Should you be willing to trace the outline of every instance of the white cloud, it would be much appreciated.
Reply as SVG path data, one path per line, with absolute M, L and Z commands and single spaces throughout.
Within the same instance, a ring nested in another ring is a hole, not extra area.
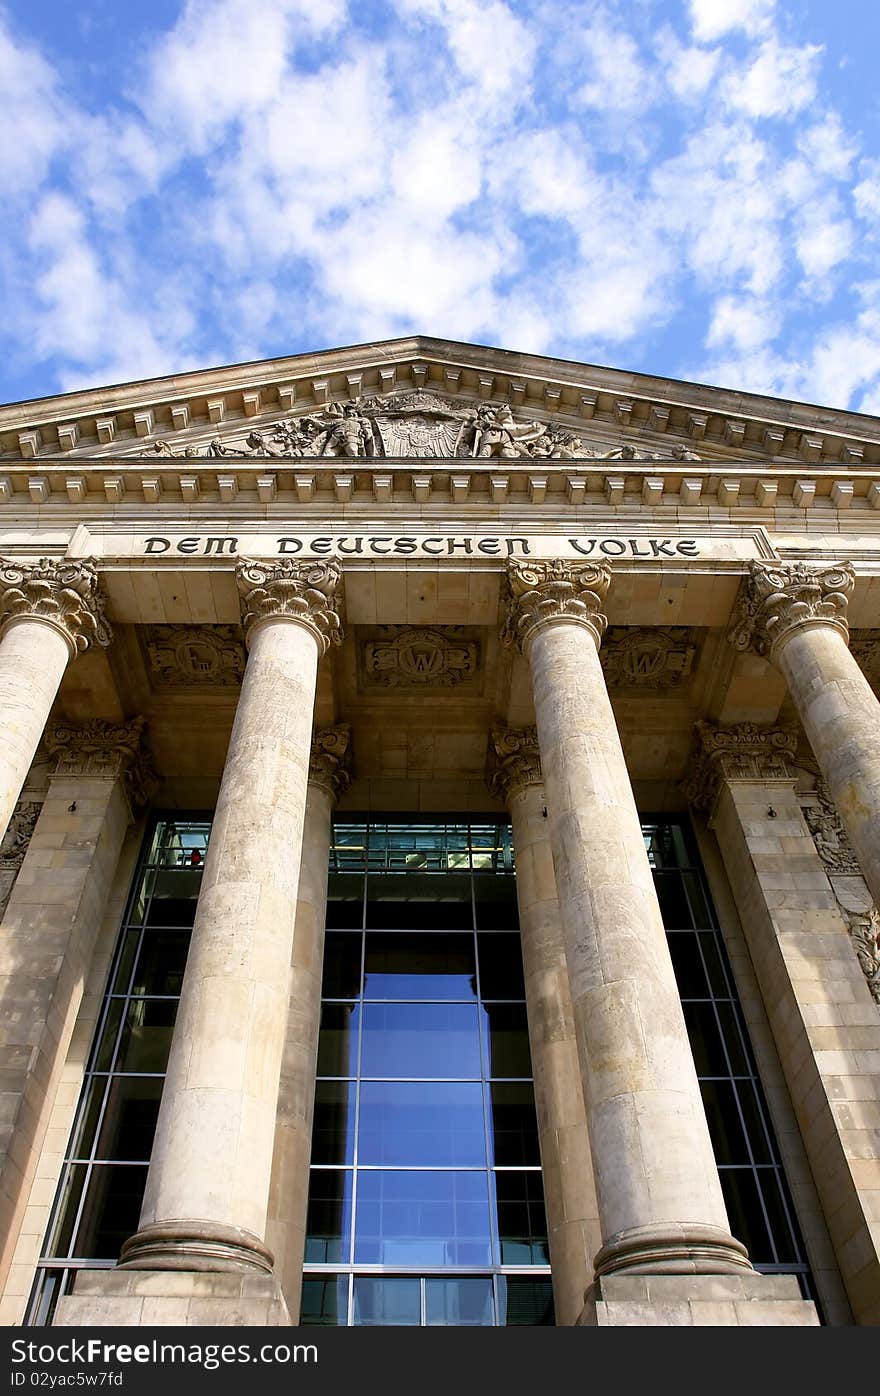
M 652 91 L 656 86 L 656 75 L 645 66 L 640 56 L 638 47 L 629 34 L 615 28 L 604 16 L 573 37 L 577 57 L 577 68 L 587 76 L 577 91 L 578 101 L 602 112 L 633 112 L 646 109 L 652 99 Z
M 779 310 L 769 301 L 760 302 L 750 297 L 728 296 L 718 298 L 712 310 L 712 317 L 705 344 L 712 348 L 727 344 L 735 351 L 751 351 L 771 341 L 779 325 Z
M 812 102 L 816 92 L 816 69 L 822 50 L 820 46 L 808 45 L 799 47 L 783 45 L 775 36 L 770 36 L 760 47 L 755 58 L 743 68 L 730 73 L 722 85 L 722 97 L 728 106 L 752 118 L 782 117 L 797 113 Z
M 799 135 L 797 145 L 815 174 L 826 175 L 837 180 L 845 180 L 849 175 L 852 163 L 858 152 L 858 146 L 844 131 L 840 118 L 836 113 L 828 113 L 823 120 L 808 127 Z
M 715 77 L 722 54 L 720 48 L 707 48 L 683 45 L 668 26 L 658 34 L 657 49 L 665 80 L 675 97 L 681 102 L 692 102 L 703 96 Z
M 816 199 L 805 207 L 795 239 L 796 255 L 807 276 L 813 278 L 823 278 L 853 251 L 854 235 L 851 223 L 839 215 L 836 201 L 832 199 Z
M 17 42 L 0 14 L 0 91 L 4 95 L 0 107 L 0 173 L 5 197 L 24 195 L 37 188 L 46 179 L 52 160 L 76 139 L 76 119 L 61 96 L 54 72 L 40 54 L 30 46 Z
M 853 190 L 853 197 L 856 210 L 860 217 L 873 222 L 880 219 L 880 160 L 864 161 L 860 169 L 861 179 Z
M 698 42 L 712 42 L 735 29 L 742 29 L 751 34 L 764 32 L 775 14 L 775 0 L 690 0 L 691 22 L 694 35 Z

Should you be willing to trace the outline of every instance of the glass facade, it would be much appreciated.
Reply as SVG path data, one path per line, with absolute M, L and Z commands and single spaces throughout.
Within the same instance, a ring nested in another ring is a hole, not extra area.
M 510 827 L 506 820 L 338 821 L 332 850 L 302 1320 L 306 1324 L 534 1325 L 553 1323 L 546 1230 L 527 1033 Z M 123 1242 L 136 1229 L 210 826 L 209 816 L 156 816 L 146 839 L 117 946 L 26 1322 L 45 1324 L 79 1268 L 112 1266 Z M 732 1227 L 761 1271 L 796 1273 L 812 1298 L 808 1266 L 723 946 L 685 821 L 658 817 L 643 824 Z
M 336 822 L 332 848 L 302 1322 L 330 1324 L 464 1324 L 553 1323 L 549 1258 L 527 1027 L 510 825 L 496 820 L 407 822 Z

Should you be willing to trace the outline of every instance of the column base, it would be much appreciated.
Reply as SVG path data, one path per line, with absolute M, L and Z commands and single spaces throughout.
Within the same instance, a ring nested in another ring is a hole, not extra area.
M 628 1326 L 819 1326 L 819 1320 L 814 1303 L 803 1299 L 795 1276 L 766 1276 L 754 1272 L 737 1275 L 607 1275 L 597 1280 L 587 1293 L 585 1306 L 577 1326 L 619 1327 Z
M 197 1271 L 255 1271 L 271 1275 L 273 1271 L 273 1255 L 259 1237 L 243 1229 L 190 1221 L 173 1221 L 144 1227 L 123 1244 L 119 1268 Z
M 659 1225 L 636 1228 L 613 1235 L 601 1248 L 594 1258 L 594 1267 L 597 1277 L 625 1271 L 636 1274 L 736 1274 L 752 1271 L 746 1248 L 726 1231 L 710 1225 L 694 1226 Z
M 270 1275 L 219 1273 L 197 1271 L 117 1270 L 83 1271 L 76 1279 L 72 1293 L 60 1298 L 53 1321 L 56 1327 L 145 1326 L 240 1327 L 291 1326 L 291 1319 L 277 1279 Z

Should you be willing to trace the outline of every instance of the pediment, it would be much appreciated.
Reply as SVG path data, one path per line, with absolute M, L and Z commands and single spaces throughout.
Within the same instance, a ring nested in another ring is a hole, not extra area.
M 436 340 L 409 339 L 154 380 L 0 408 L 0 454 L 8 460 L 126 458 L 229 458 L 462 460 L 743 462 L 752 466 L 826 462 L 849 466 L 880 464 L 880 422 L 875 418 L 573 363 Z

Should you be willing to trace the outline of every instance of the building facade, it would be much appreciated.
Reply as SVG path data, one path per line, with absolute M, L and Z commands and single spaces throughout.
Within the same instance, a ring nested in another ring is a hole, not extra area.
M 0 407 L 0 897 L 2 901 L 2 1314 L 5 1324 L 878 1324 L 880 1305 L 880 421 L 862 415 L 416 337 Z

